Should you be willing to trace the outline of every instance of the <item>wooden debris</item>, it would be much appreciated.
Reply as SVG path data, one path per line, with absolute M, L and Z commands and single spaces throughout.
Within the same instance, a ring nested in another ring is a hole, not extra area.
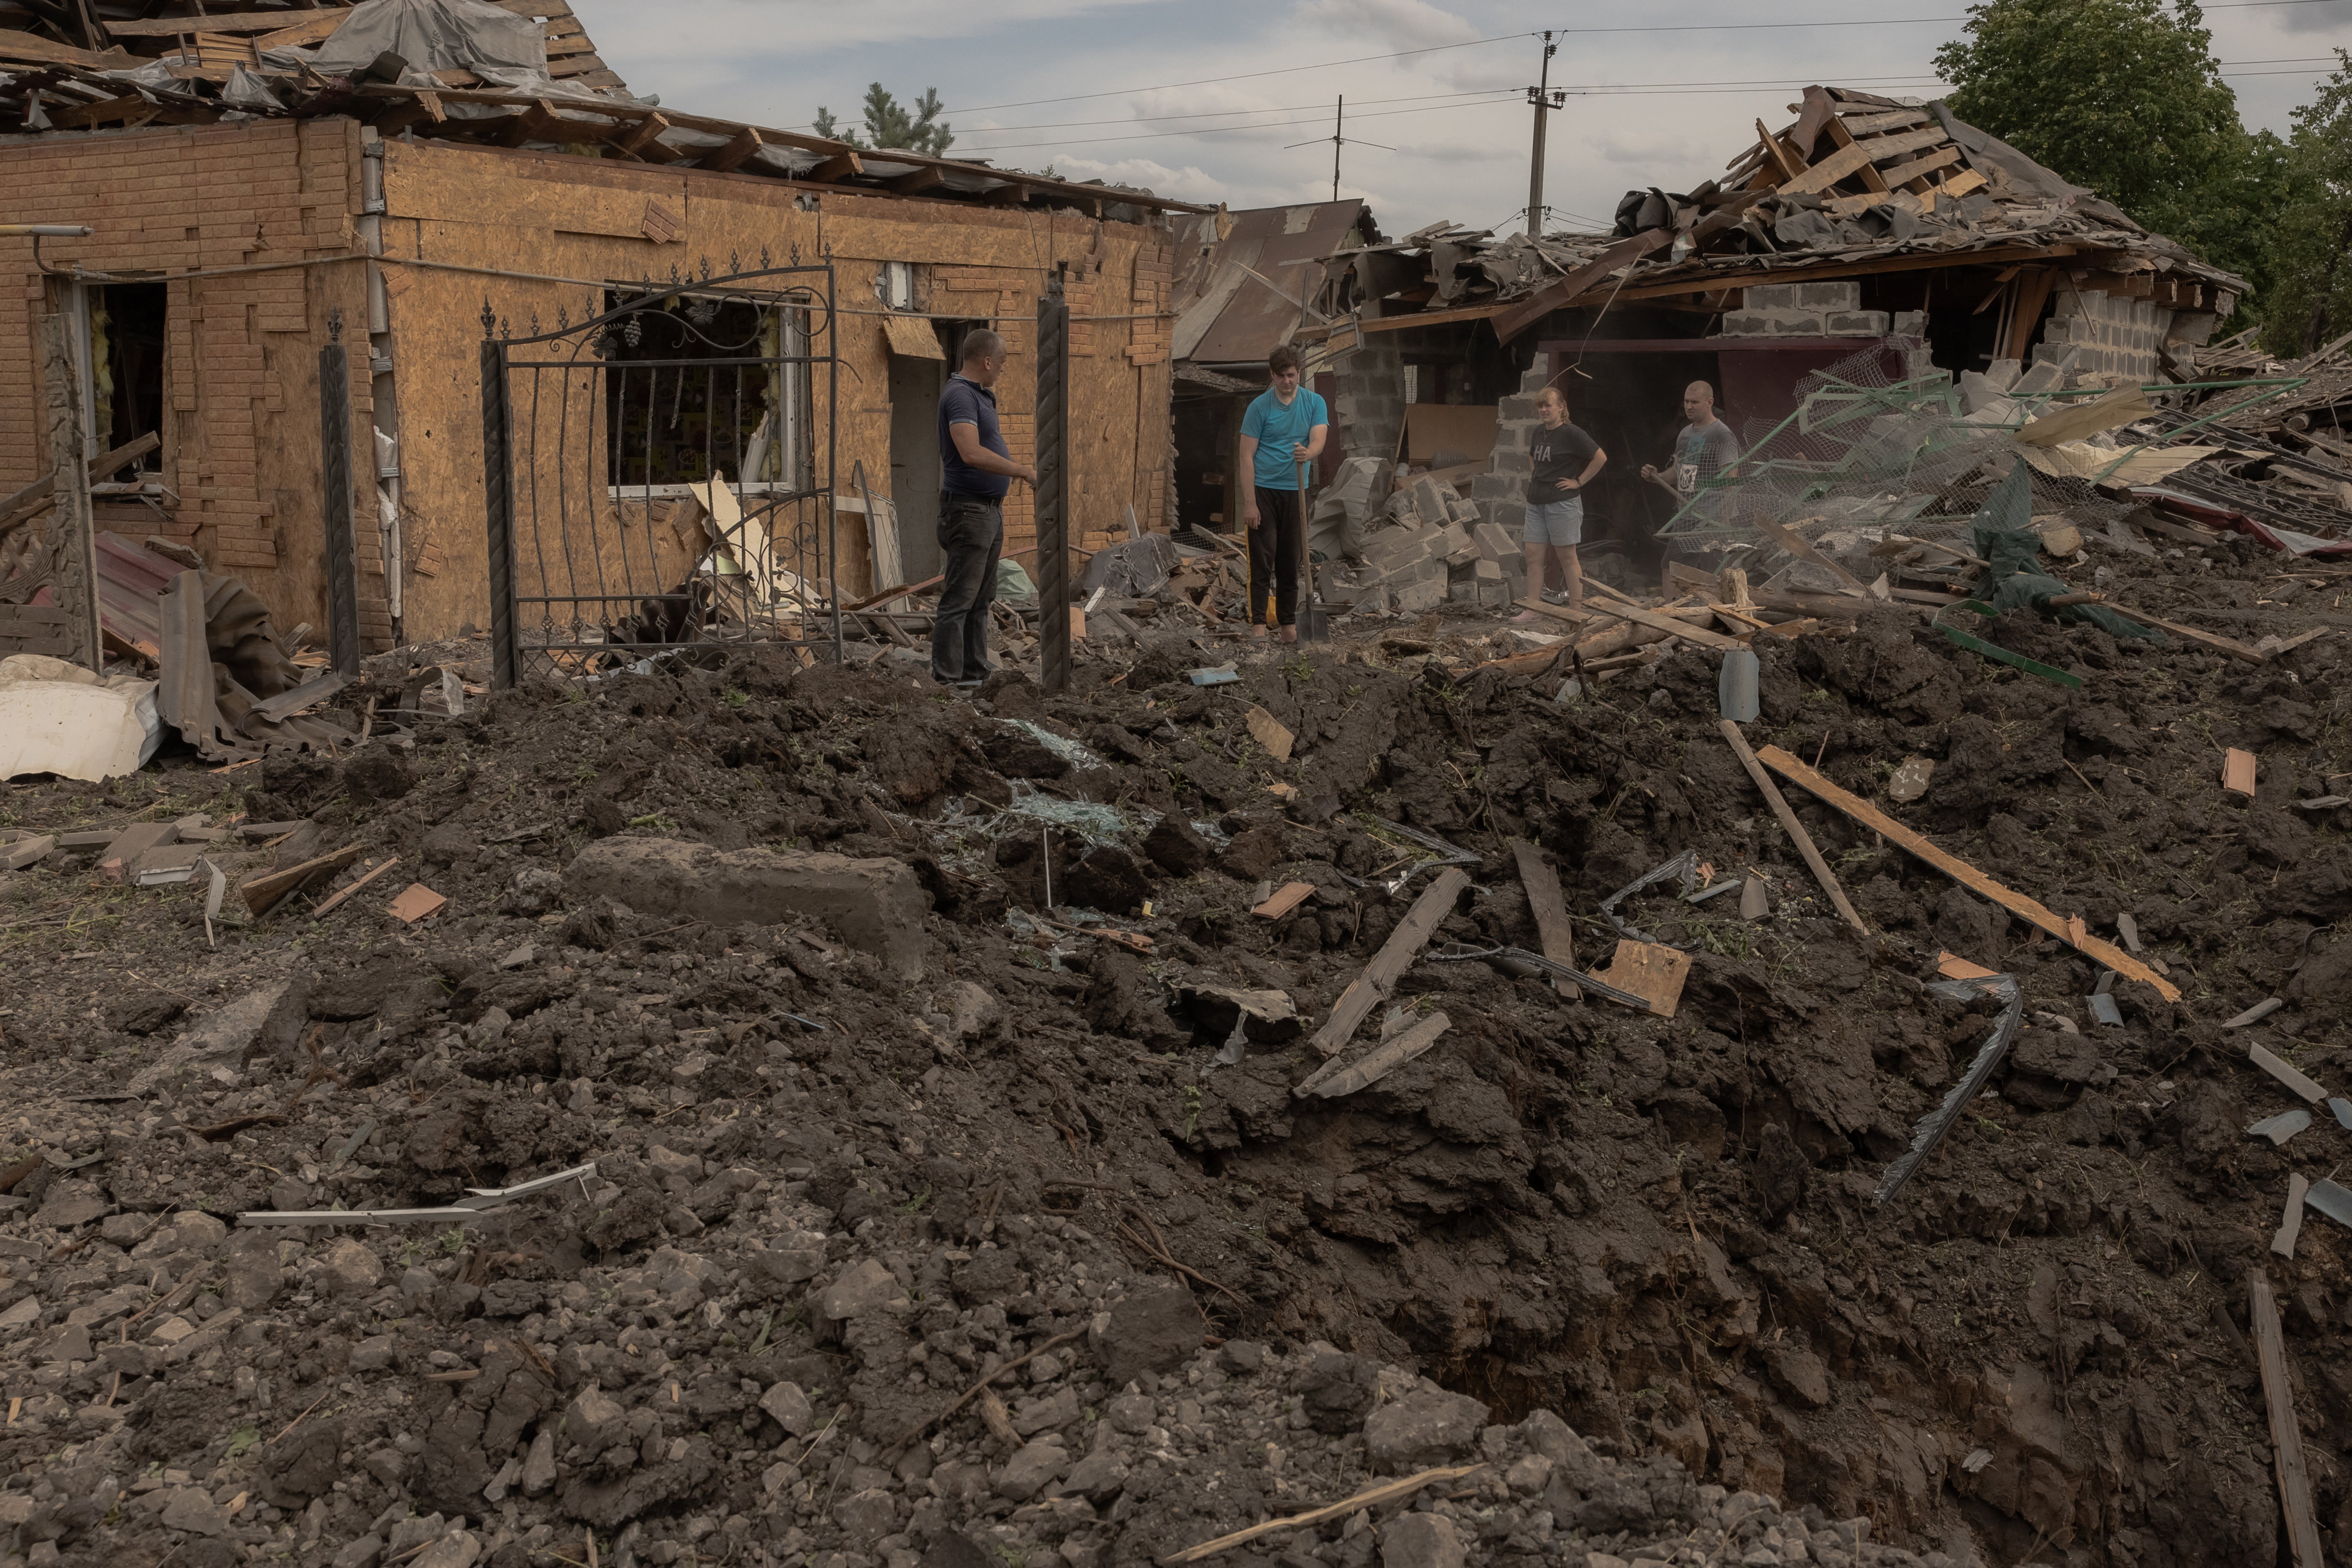
M 1538 932 L 1541 951 L 1546 957 L 1564 965 L 1574 967 L 1572 929 L 1570 924 L 1556 869 L 1544 860 L 1538 847 L 1522 838 L 1510 840 L 1520 879 Z M 1580 999 L 1582 992 L 1573 982 L 1556 976 L 1553 983 L 1559 994 L 1569 1000 Z
M 1313 1047 L 1328 1064 L 1378 1004 L 1385 999 L 1400 976 L 1432 938 L 1437 926 L 1452 910 L 1455 900 L 1471 881 L 1466 872 L 1456 866 L 1440 870 L 1370 963 L 1338 999 L 1328 1020 L 1311 1039 Z
M 1836 910 L 1857 932 L 1866 935 L 1868 929 L 1845 895 L 1842 887 L 1790 805 L 1768 774 L 1735 722 L 1725 719 L 1718 723 L 1729 743 Z
M 1277 762 L 1288 762 L 1295 741 L 1294 733 L 1262 707 L 1253 706 L 1248 710 L 1245 721 L 1250 735 Z
M 1451 1024 L 1448 1016 L 1440 1010 L 1391 1036 L 1357 1062 L 1316 1084 L 1310 1093 L 1320 1098 L 1338 1098 L 1370 1086 L 1428 1051 Z
M 257 918 L 316 877 L 340 868 L 362 853 L 362 846 L 352 845 L 289 868 L 256 877 L 240 885 L 238 890 L 250 914 Z
M 312 911 L 313 918 L 323 917 L 376 879 L 399 863 L 399 857 L 394 856 L 368 870 L 355 880 L 320 902 Z
M 1310 882 L 1295 881 L 1286 884 L 1251 910 L 1253 914 L 1271 921 L 1279 919 L 1289 912 L 1316 890 Z
M 1430 1469 L 1369 1488 L 1338 1502 L 1240 1530 L 1200 1543 L 1160 1560 L 1163 1568 L 1199 1561 L 1268 1534 L 1307 1528 L 1408 1497 L 1427 1486 L 1449 1482 L 1464 1478 L 1484 1467 L 1474 1465 Z
M 1769 910 L 1769 892 L 1761 878 L 1750 875 L 1743 880 L 1739 901 L 1739 918 L 1744 921 L 1753 921 L 1763 918 Z
M 446 898 L 421 883 L 413 883 L 392 901 L 386 911 L 405 923 L 414 924 L 439 911 L 448 901 Z
M 2310 1104 L 2320 1104 L 2327 1098 L 2325 1090 L 2314 1080 L 2263 1046 L 2256 1044 L 2249 1047 L 2248 1059 Z
M 2223 789 L 2251 798 L 2255 795 L 2257 766 L 2256 760 L 2252 753 L 2232 747 L 2225 752 L 2223 773 Z
M 37 835 L 19 838 L 0 847 L 0 870 L 16 870 L 29 867 L 45 858 L 58 847 L 56 836 Z
M 2250 1299 L 2249 1310 L 2267 1408 L 2277 1479 L 2294 1568 L 2325 1568 L 2321 1548 L 2274 1295 L 2265 1268 L 2258 1264 L 2249 1268 Z
M 2310 1184 L 2300 1173 L 2292 1173 L 2290 1178 L 2285 1211 L 2282 1222 L 2272 1241 L 2271 1248 L 2273 1253 L 2291 1259 L 2294 1254 L 2303 1213 Z
M 2133 620 L 2183 638 L 2226 653 L 2243 661 L 2259 664 L 2268 662 L 2268 656 L 2256 648 L 2233 639 L 2159 617 L 2110 600 L 2106 607 Z
M 100 874 L 111 880 L 120 881 L 125 879 L 129 863 L 150 849 L 171 844 L 177 837 L 177 826 L 172 823 L 134 823 L 112 839 L 101 853 L 99 868 Z
M 1937 972 L 1948 979 L 1958 980 L 1995 978 L 1996 973 L 1946 951 L 1939 953 Z
M 1675 1015 L 1691 964 L 1689 954 L 1668 946 L 1621 939 L 1609 967 L 1594 976 L 1615 987 L 1643 998 L 1655 1016 L 1670 1018 Z
M 1838 786 L 1780 747 L 1768 747 L 1757 754 L 1761 762 L 1861 824 L 1962 883 L 1974 891 L 2125 976 L 2151 985 L 2168 1001 L 2179 1001 L 2180 990 L 2151 968 L 2104 941 L 2070 928 L 2070 923 L 2034 900 L 2014 891 Z

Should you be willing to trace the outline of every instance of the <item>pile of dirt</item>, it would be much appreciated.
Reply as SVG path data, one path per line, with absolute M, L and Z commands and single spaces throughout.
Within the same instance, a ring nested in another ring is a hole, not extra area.
M 305 823 L 298 843 L 217 857 L 234 880 L 297 850 L 401 863 L 331 911 L 205 922 L 202 886 L 128 889 L 61 856 L 0 882 L 7 965 L 0 1157 L 0 1562 L 427 1563 L 693 1561 L 866 1564 L 1139 1562 L 1427 1468 L 1482 1467 L 1212 1559 L 1305 1566 L 1579 1560 L 2236 1563 L 2275 1556 L 2279 1510 L 2244 1300 L 2250 1267 L 2278 1281 L 2322 1524 L 2352 1531 L 2352 1489 L 2335 1458 L 2352 1238 L 2315 1216 L 2292 1259 L 2267 1255 L 2291 1175 L 2332 1169 L 2328 1119 L 2280 1147 L 2242 1129 L 2294 1101 L 2245 1058 L 2258 1042 L 2334 1089 L 2347 1075 L 2352 806 L 2333 636 L 2260 664 L 2010 616 L 1998 639 L 2084 681 L 2074 690 L 1949 646 L 1900 605 L 1841 636 L 1763 640 L 1759 744 L 1777 743 L 2003 882 L 2113 938 L 2122 915 L 2185 995 L 2116 981 L 2120 1026 L 2096 1022 L 2095 964 L 1792 789 L 1873 935 L 1837 920 L 1717 730 L 1716 656 L 1679 652 L 1557 701 L 1559 681 L 1477 668 L 1461 626 L 1425 627 L 1412 657 L 1357 646 L 1244 665 L 1237 683 L 1192 687 L 1185 647 L 1085 662 L 1066 695 L 1004 671 L 971 701 L 888 673 L 747 654 L 493 698 L 346 754 L 6 789 L 6 824 L 53 831 L 199 814 Z M 1672 1019 L 1578 1000 L 1477 961 L 1413 964 L 1392 1001 L 1452 1021 L 1436 1048 L 1351 1096 L 1298 1099 L 1315 1028 L 1433 877 L 1400 825 L 1477 858 L 1432 951 L 1540 946 L 1509 841 L 1533 840 L 1557 866 L 1588 967 L 1618 940 L 1599 902 L 1678 852 L 1770 889 L 1760 921 L 1660 884 L 1617 912 L 1692 958 Z M 930 902 L 912 974 L 845 920 L 656 912 L 564 875 L 590 843 L 619 837 L 700 844 L 762 874 L 810 851 L 909 867 Z M 2117 594 L 2164 615 L 2236 611 L 2283 633 L 2343 618 L 2249 544 L 2122 563 Z M 1897 1199 L 1872 1191 L 1987 1036 L 1993 1006 L 1928 991 L 1943 951 L 2017 977 L 2029 1011 L 2008 1063 Z M 593 1161 L 595 1174 L 469 1223 L 288 1230 L 236 1226 L 246 1209 L 430 1205 Z M 413 928 L 385 907 L 414 879 L 450 901 Z M 1923 796 L 1891 804 L 1887 783 L 1906 758 L 1936 763 Z M 2261 758 L 2251 800 L 2220 787 L 2229 746 Z M 1276 920 L 1249 910 L 1288 882 L 1313 889 Z M 2271 994 L 2286 1005 L 2242 1030 L 2220 1022 Z M 1034 1354 L 993 1391 L 955 1403 L 993 1367 Z

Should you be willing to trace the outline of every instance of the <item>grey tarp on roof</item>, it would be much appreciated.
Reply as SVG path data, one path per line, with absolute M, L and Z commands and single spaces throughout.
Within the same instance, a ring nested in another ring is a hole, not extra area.
M 541 23 L 482 0 L 362 0 L 334 33 L 314 48 L 278 48 L 264 52 L 264 62 L 289 69 L 308 66 L 324 75 L 352 75 L 365 70 L 386 52 L 398 56 L 415 72 L 467 69 L 487 81 L 515 89 L 574 95 L 589 90 L 554 82 L 548 73 L 546 41 Z

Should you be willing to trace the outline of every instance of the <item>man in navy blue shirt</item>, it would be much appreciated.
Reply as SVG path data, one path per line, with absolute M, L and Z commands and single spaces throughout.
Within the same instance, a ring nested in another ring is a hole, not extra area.
M 936 681 L 966 689 L 978 687 L 991 668 L 986 635 L 1003 538 L 1002 501 L 1013 478 L 1035 484 L 1035 468 L 1013 461 L 1000 429 L 993 387 L 1007 359 L 1002 335 L 982 328 L 965 336 L 961 370 L 950 377 L 940 399 L 938 422 L 942 479 L 938 539 L 943 560 L 943 580 L 932 632 L 931 664 Z
M 1328 416 L 1324 398 L 1301 387 L 1301 366 L 1297 353 L 1285 344 L 1269 353 L 1270 387 L 1250 404 L 1244 419 L 1239 445 L 1240 465 L 1249 472 L 1253 486 L 1244 503 L 1244 521 L 1248 531 L 1249 616 L 1253 638 L 1263 639 L 1266 596 L 1272 591 L 1281 640 L 1296 642 L 1298 579 L 1305 544 L 1299 465 L 1318 459 L 1328 434 Z

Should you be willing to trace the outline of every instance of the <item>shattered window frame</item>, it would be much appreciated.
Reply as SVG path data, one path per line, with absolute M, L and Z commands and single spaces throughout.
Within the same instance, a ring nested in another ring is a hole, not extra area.
M 605 426 L 607 494 L 614 501 L 683 499 L 719 471 L 737 495 L 787 496 L 807 492 L 814 485 L 814 459 L 808 308 L 730 289 L 648 291 L 642 284 L 613 283 L 606 288 L 607 312 L 626 311 L 607 333 L 602 416 Z M 667 390 L 673 432 L 692 419 L 701 439 L 653 441 L 648 425 L 634 423 L 648 408 L 657 416 Z M 732 371 L 735 385 L 724 386 L 707 375 L 698 397 L 691 370 L 674 362 L 693 359 Z M 652 362 L 642 380 L 631 372 Z M 757 466 L 762 472 L 746 479 L 744 469 Z

